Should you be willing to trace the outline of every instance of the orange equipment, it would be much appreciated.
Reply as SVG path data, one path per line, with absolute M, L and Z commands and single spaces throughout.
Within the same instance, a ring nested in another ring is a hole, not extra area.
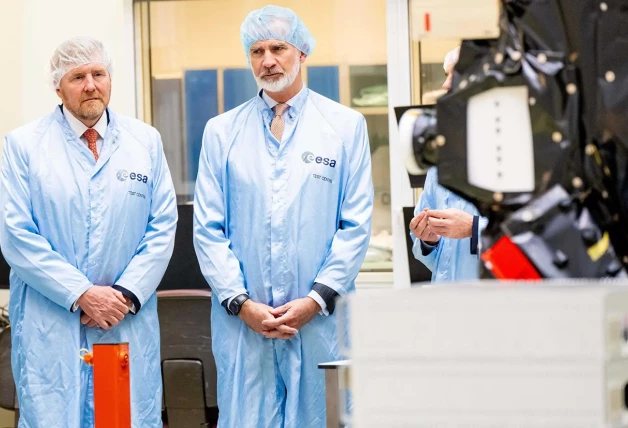
M 94 344 L 92 353 L 87 353 L 81 356 L 84 362 L 93 367 L 95 428 L 131 428 L 130 391 L 130 365 L 129 348 L 127 343 L 119 344 Z

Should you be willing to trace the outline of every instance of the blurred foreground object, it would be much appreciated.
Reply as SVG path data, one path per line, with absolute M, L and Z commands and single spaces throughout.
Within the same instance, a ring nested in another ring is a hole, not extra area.
M 628 384 L 628 281 L 589 281 L 558 280 L 532 283 L 469 283 L 355 294 L 349 298 L 351 333 L 351 391 L 353 399 L 353 426 L 358 427 L 521 428 L 558 427 L 581 428 L 616 428 L 628 426 L 627 390 Z M 378 321 L 373 323 L 373 313 L 378 313 Z

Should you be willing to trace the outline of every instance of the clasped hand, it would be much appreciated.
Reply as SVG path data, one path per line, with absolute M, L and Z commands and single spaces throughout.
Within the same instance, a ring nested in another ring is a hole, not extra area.
M 255 302 L 249 299 L 242 306 L 239 316 L 248 327 L 267 338 L 284 339 L 290 339 L 322 309 L 316 301 L 309 297 L 304 298 L 297 299 L 277 308 L 273 308 L 267 305 Z
M 118 325 L 129 311 L 126 297 L 118 291 L 108 286 L 91 286 L 78 300 L 78 304 L 83 312 L 81 316 L 81 323 L 89 327 L 99 327 L 108 330 L 113 326 Z

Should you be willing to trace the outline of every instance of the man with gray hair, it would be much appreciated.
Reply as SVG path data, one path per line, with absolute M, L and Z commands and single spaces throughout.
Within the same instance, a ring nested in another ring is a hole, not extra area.
M 171 257 L 177 218 L 176 197 L 159 134 L 154 128 L 134 119 L 118 115 L 108 108 L 111 91 L 111 58 L 102 43 L 90 38 L 75 38 L 58 45 L 50 61 L 51 81 L 62 103 L 53 113 L 8 134 L 5 139 L 2 160 L 0 198 L 0 246 L 10 268 L 10 319 L 12 327 L 12 366 L 21 413 L 18 427 L 94 427 L 92 371 L 78 357 L 80 348 L 91 349 L 94 344 L 128 342 L 130 350 L 132 427 L 161 427 L 161 372 L 156 290 Z
M 290 9 L 269 6 L 249 13 L 241 27 L 241 41 L 261 91 L 248 102 L 209 121 L 205 129 L 195 196 L 194 242 L 201 269 L 212 289 L 212 344 L 217 368 L 219 427 L 324 427 L 326 422 L 324 376 L 317 364 L 339 359 L 339 339 L 336 329 L 335 297 L 354 291 L 354 282 L 365 256 L 370 236 L 373 198 L 369 144 L 364 116 L 308 89 L 302 82 L 301 65 L 312 52 L 315 42 L 302 21 Z

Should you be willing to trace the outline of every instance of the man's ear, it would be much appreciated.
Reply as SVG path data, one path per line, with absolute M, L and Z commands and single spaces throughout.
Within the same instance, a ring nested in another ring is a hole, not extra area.
M 299 59 L 301 63 L 304 63 L 306 58 L 307 58 L 307 55 L 305 53 L 301 52 Z

